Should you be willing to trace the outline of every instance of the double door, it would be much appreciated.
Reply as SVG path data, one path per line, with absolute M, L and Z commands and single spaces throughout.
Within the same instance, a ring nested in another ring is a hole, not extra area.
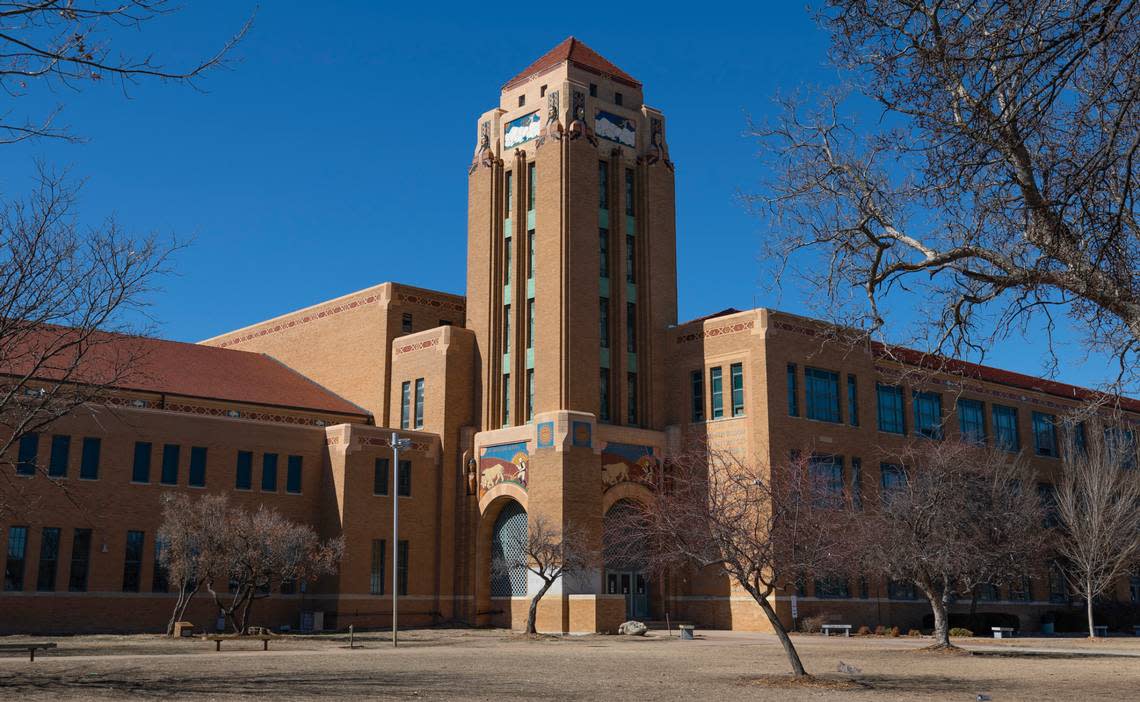
M 606 576 L 606 594 L 620 594 L 625 596 L 626 620 L 643 620 L 649 618 L 648 593 L 647 581 L 644 573 L 637 571 L 607 571 Z

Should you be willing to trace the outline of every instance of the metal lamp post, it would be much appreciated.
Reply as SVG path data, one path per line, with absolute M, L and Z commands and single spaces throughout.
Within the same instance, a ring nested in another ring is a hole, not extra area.
M 398 646 L 398 624 L 397 620 L 399 587 L 399 512 L 398 508 L 399 488 L 399 450 L 411 448 L 411 439 L 399 437 L 397 433 L 393 431 L 390 441 L 393 453 L 392 472 L 392 491 L 393 506 L 392 510 L 393 518 L 393 546 L 392 550 L 393 558 L 392 587 L 392 634 L 394 647 Z

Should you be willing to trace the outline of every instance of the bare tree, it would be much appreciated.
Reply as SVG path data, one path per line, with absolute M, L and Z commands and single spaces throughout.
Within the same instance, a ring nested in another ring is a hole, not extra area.
M 952 441 L 929 440 L 916 445 L 897 457 L 898 464 L 889 464 L 895 472 L 885 483 L 878 498 L 865 501 L 866 513 L 859 529 L 851 531 L 852 548 L 866 573 L 913 583 L 930 604 L 934 619 L 935 648 L 950 648 L 948 607 L 959 597 L 970 597 L 978 587 L 1025 583 L 1030 574 L 1025 564 L 1040 562 L 1049 543 L 1044 527 L 1044 513 L 1034 475 L 1023 455 Z
M 542 583 L 531 599 L 528 610 L 526 629 L 526 634 L 535 634 L 537 611 L 540 601 L 556 582 L 566 580 L 587 571 L 597 563 L 598 553 L 591 545 L 584 531 L 571 524 L 562 529 L 544 514 L 528 515 L 527 534 L 516 543 L 502 550 L 507 553 L 518 554 L 514 559 L 499 553 L 492 563 L 492 572 L 497 575 L 509 577 L 512 572 L 523 570 L 538 577 Z
M 175 624 L 185 618 L 185 613 L 194 597 L 205 583 L 209 573 L 219 571 L 226 554 L 225 531 L 216 527 L 226 522 L 228 502 L 224 495 L 208 495 L 196 499 L 184 494 L 167 493 L 163 497 L 162 522 L 156 537 L 160 546 L 158 567 L 163 568 L 163 575 L 168 585 L 177 588 L 177 596 L 167 628 L 167 636 L 173 635 Z
M 827 0 L 817 17 L 832 37 L 832 59 L 847 82 L 812 104 L 784 98 L 782 116 L 772 123 L 753 125 L 769 157 L 773 179 L 750 201 L 771 212 L 778 232 L 773 250 L 786 272 L 807 268 L 822 307 L 847 324 L 875 332 L 887 321 L 883 300 L 896 293 L 928 305 L 916 334 L 930 350 L 952 355 L 984 351 L 996 339 L 1040 323 L 1051 334 L 1056 310 L 1069 315 L 1092 349 L 1107 350 L 1119 357 L 1122 375 L 1135 380 L 1135 356 L 1140 340 L 1140 238 L 1136 193 L 1140 151 L 1140 4 L 1107 0 L 1076 4 L 1063 0 L 955 2 L 928 0 Z M 873 127 L 860 127 L 853 113 L 871 100 Z
M 1093 607 L 1094 600 L 1108 591 L 1140 561 L 1140 472 L 1136 468 L 1136 446 L 1115 427 L 1103 428 L 1093 422 L 1080 429 L 1086 439 L 1078 440 L 1076 431 L 1070 431 L 1064 456 L 1064 472 L 1056 488 L 1056 513 L 1060 523 L 1058 549 L 1063 558 L 1065 573 L 1073 590 L 1085 600 L 1090 638 L 1095 638 Z

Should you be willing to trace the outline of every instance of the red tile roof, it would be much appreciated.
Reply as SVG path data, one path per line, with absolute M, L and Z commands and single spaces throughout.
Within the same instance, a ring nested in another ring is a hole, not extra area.
M 216 400 L 369 417 L 366 411 L 265 354 L 136 336 L 100 332 L 90 337 L 81 370 L 70 377 L 74 382 L 108 385 L 120 389 Z M 54 327 L 28 334 L 18 348 L 6 349 L 5 367 L 0 367 L 0 374 L 26 376 L 48 349 L 67 349 L 34 373 L 35 378 L 57 380 L 66 376 L 71 345 L 79 340 L 72 329 Z M 131 361 L 129 371 L 122 372 L 127 361 Z
M 582 69 L 606 76 L 635 87 L 641 87 L 641 83 L 604 58 L 575 37 L 570 36 L 534 62 L 504 85 L 504 89 L 512 87 L 535 75 L 542 73 L 567 61 Z

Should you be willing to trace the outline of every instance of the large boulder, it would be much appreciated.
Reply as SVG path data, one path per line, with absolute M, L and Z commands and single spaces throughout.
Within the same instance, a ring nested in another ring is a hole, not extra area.
M 618 627 L 618 634 L 634 636 L 642 636 L 646 635 L 648 628 L 644 623 L 630 620 L 623 623 Z

